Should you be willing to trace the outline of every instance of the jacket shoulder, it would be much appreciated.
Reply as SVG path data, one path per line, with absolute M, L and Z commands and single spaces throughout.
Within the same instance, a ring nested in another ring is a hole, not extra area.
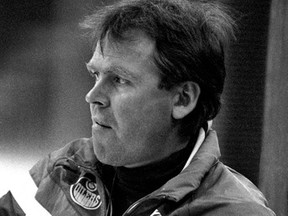
M 29 172 L 38 188 L 35 198 L 45 209 L 53 215 L 90 215 L 102 215 L 106 208 L 106 202 L 104 186 L 98 176 L 97 170 L 95 168 L 97 159 L 93 151 L 91 139 L 79 139 L 69 143 L 62 148 L 56 151 L 51 153 L 45 158 L 37 163 Z M 96 188 L 94 193 L 92 193 L 91 185 Z M 90 204 L 93 205 L 90 209 Z
M 186 200 L 180 208 L 170 215 L 184 215 L 219 216 L 227 215 L 231 216 L 235 215 L 240 216 L 248 215 L 263 216 L 275 216 L 275 213 L 267 207 L 267 202 L 260 190 L 250 181 L 242 175 L 230 168 L 219 162 L 213 166 L 203 179 L 199 188 L 195 191 L 187 196 Z
M 82 138 L 73 141 L 67 144 L 63 147 L 56 151 L 52 152 L 45 157 L 39 161 L 31 168 L 29 172 L 32 178 L 37 186 L 38 187 L 41 181 L 46 178 L 49 174 L 49 170 L 51 170 L 54 164 L 59 160 L 63 158 L 75 158 L 78 160 L 85 162 L 86 161 L 90 161 L 86 163 L 91 163 L 91 161 L 95 161 L 96 159 L 94 157 L 92 143 L 90 139 L 86 138 Z

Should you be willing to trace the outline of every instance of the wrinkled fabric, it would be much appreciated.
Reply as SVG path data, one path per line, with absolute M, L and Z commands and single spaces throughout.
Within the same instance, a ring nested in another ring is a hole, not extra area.
M 192 160 L 189 166 L 180 173 L 154 192 L 142 198 L 128 208 L 123 215 L 139 215 L 202 216 L 244 215 L 271 216 L 276 215 L 267 207 L 267 203 L 262 193 L 245 177 L 223 164 L 219 161 L 220 153 L 216 132 L 212 130 L 210 130 L 200 148 Z M 32 177 L 38 187 L 36 198 L 52 215 L 80 215 L 84 216 L 92 215 L 97 216 L 112 215 L 112 211 L 110 196 L 106 188 L 106 183 L 102 181 L 100 170 L 96 168 L 97 159 L 94 154 L 91 139 L 81 139 L 70 143 L 58 151 L 52 153 L 46 158 L 37 163 L 30 171 Z M 71 188 L 77 187 L 77 180 L 88 177 L 94 181 L 97 186 L 96 194 L 99 195 L 97 202 L 97 209 L 90 210 L 82 207 L 77 202 L 89 203 L 91 199 L 86 193 L 84 197 L 79 198 L 78 193 L 74 198 L 71 194 Z
M 0 216 L 24 216 L 26 215 L 17 202 L 10 191 L 7 192 L 7 193 L 0 198 Z

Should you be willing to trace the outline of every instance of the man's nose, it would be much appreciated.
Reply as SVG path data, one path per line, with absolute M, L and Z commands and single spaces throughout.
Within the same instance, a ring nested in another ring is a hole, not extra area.
M 98 105 L 104 107 L 109 106 L 109 102 L 108 93 L 105 89 L 105 87 L 99 83 L 96 83 L 91 90 L 87 93 L 85 98 L 87 103 L 92 104 Z

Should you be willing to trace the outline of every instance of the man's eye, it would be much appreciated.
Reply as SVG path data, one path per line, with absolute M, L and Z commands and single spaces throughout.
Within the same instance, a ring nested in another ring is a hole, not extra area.
M 115 78 L 114 76 L 114 82 L 118 84 L 122 84 L 120 85 L 124 84 L 127 84 L 128 82 L 129 81 L 120 77 L 116 76 Z

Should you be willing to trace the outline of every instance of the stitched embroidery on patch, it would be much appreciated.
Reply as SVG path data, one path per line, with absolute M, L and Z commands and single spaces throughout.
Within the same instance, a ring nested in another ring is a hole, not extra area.
M 102 203 L 97 187 L 97 184 L 86 177 L 80 177 L 76 183 L 70 186 L 70 195 L 73 201 L 77 204 L 86 209 L 90 210 L 94 210 L 99 208 Z

